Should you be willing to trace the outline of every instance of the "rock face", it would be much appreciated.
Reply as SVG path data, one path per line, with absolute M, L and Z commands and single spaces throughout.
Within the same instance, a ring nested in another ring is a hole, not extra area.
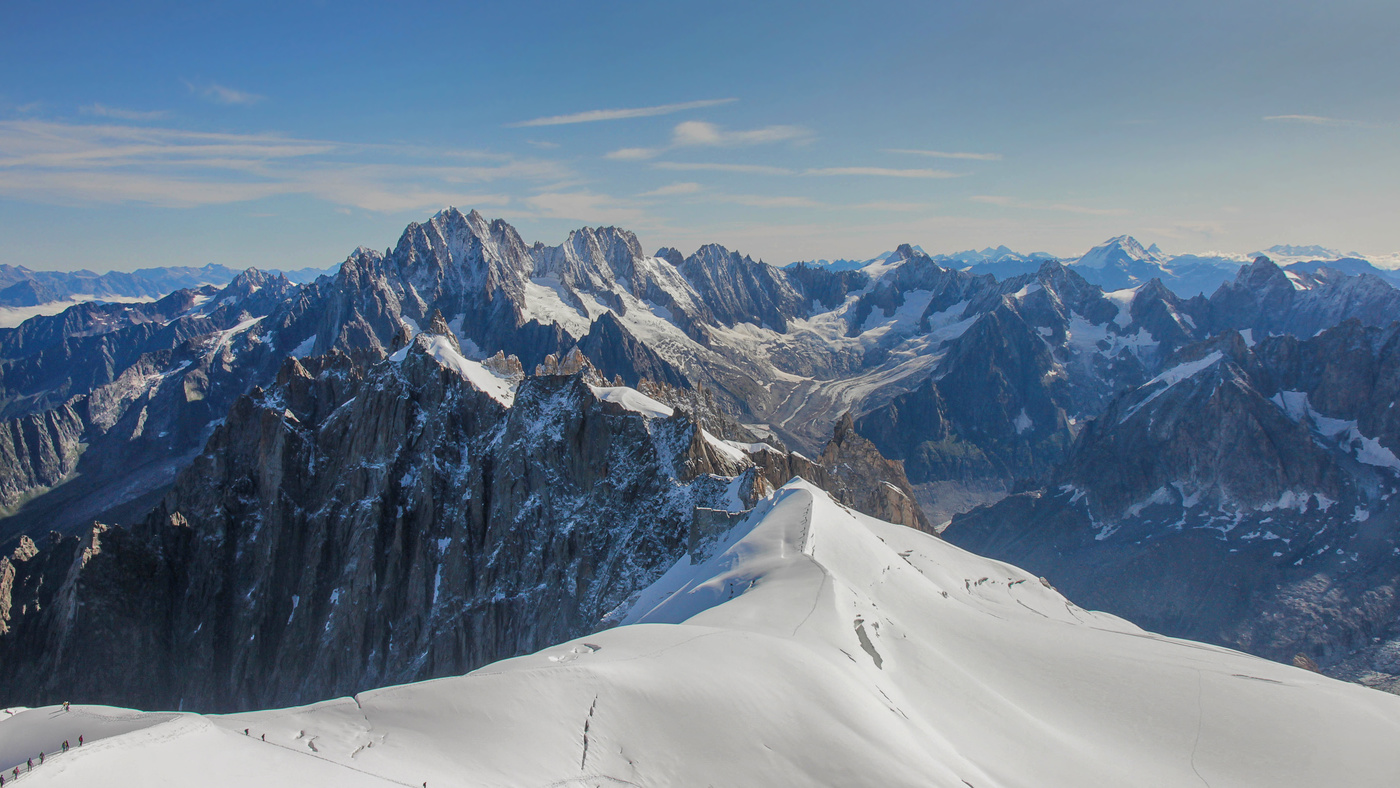
M 782 332 L 786 331 L 789 318 L 807 314 L 807 305 L 780 270 L 739 255 L 713 243 L 702 247 L 677 268 L 694 287 L 719 323 L 729 326 L 742 322 L 757 322 Z
M 1010 305 L 988 314 L 954 342 L 945 363 L 947 373 L 860 420 L 860 429 L 892 456 L 904 460 L 914 480 L 999 478 L 1009 481 L 1028 476 L 1050 465 L 1070 442 L 1071 434 L 1064 409 L 1056 399 L 1065 399 L 1068 393 L 1054 391 L 1063 381 L 1051 374 L 1057 366 L 1049 346 L 1035 334 Z
M 299 289 L 284 279 L 249 270 L 221 291 L 180 291 L 154 303 L 134 305 L 82 304 L 55 316 L 30 319 L 17 329 L 0 330 L 0 396 L 6 418 L 0 429 L 0 512 L 0 544 L 25 531 L 54 529 L 70 533 L 99 516 L 127 521 L 143 514 L 200 447 L 231 403 L 259 380 L 270 381 L 286 352 L 261 325 L 273 310 L 284 311 L 278 322 L 293 322 Z
M 576 375 L 526 378 L 517 386 L 456 354 L 446 336 L 422 334 L 388 360 L 364 370 L 344 353 L 285 363 L 274 386 L 239 399 L 205 448 L 156 509 L 140 523 L 25 546 L 0 564 L 0 660 L 9 667 L 0 683 L 0 695 L 7 699 L 75 697 L 127 705 L 225 710 L 301 703 L 382 685 L 455 673 L 607 626 L 630 597 L 678 559 L 690 543 L 695 510 L 751 505 L 756 496 L 800 470 L 842 486 L 854 506 L 919 525 L 903 475 L 844 425 L 820 464 L 796 460 L 769 446 L 729 443 L 700 428 L 685 413 L 643 415 L 605 398 Z M 769 466 L 770 453 L 787 465 Z
M 1301 654 L 1333 675 L 1392 687 L 1400 673 L 1397 584 L 1400 580 L 1400 529 L 1390 500 L 1400 489 L 1400 436 L 1393 404 L 1400 395 L 1400 325 L 1380 330 L 1351 321 L 1308 339 L 1276 335 L 1251 346 L 1233 330 L 1181 350 L 1152 381 L 1119 397 L 1082 433 L 1046 489 L 1023 493 L 954 519 L 944 536 L 963 547 L 1024 566 L 1088 606 L 1113 612 L 1168 634 L 1214 642 L 1286 662 Z
M 588 333 L 576 345 L 577 349 L 594 363 L 605 378 L 619 377 L 627 386 L 638 387 L 643 379 L 679 388 L 689 387 L 690 382 L 680 370 L 636 338 L 620 323 L 612 312 L 606 312 L 593 322 Z

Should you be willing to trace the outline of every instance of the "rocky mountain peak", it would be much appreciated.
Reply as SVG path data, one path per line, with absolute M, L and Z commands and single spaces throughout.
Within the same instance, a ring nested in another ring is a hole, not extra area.
M 531 250 L 535 275 L 553 275 L 569 287 L 607 295 L 619 280 L 632 280 L 636 260 L 645 256 L 634 233 L 614 227 L 584 228 L 570 232 L 565 241 L 558 247 L 548 247 L 538 244 Z
M 752 260 L 736 251 L 732 251 L 717 243 L 709 243 L 701 246 L 691 255 L 685 259 L 684 263 L 687 267 L 696 268 L 714 272 L 721 271 L 732 266 L 745 263 L 752 264 Z
M 453 331 L 449 327 L 440 310 L 435 308 L 424 331 L 427 334 L 443 337 L 457 354 L 461 354 L 462 350 L 461 346 Z
M 657 250 L 654 256 L 665 260 L 678 268 L 684 262 L 685 258 L 683 254 L 677 249 L 670 247 L 662 247 Z
M 894 252 L 887 258 L 887 262 L 893 262 L 897 260 L 908 260 L 922 256 L 927 257 L 922 252 L 916 251 L 914 247 L 906 242 L 897 246 Z
M 578 347 L 573 347 L 561 358 L 553 354 L 547 355 L 542 363 L 536 366 L 534 375 L 538 377 L 545 376 L 578 376 L 591 385 L 606 386 L 611 384 Z
M 1267 256 L 1260 255 L 1250 264 L 1241 268 L 1233 282 L 1237 286 L 1259 290 L 1282 286 L 1293 289 L 1286 272 Z

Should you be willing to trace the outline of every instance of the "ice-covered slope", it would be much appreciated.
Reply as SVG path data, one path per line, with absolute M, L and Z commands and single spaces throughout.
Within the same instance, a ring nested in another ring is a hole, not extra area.
M 931 536 L 851 513 L 805 482 L 794 480 L 728 533 L 686 557 L 630 605 L 623 626 L 453 678 L 385 689 L 302 708 L 217 717 L 148 715 L 149 727 L 99 741 L 48 761 L 25 780 L 36 785 L 326 785 L 694 786 L 713 785 L 1044 786 L 1176 785 L 1187 786 L 1390 785 L 1400 764 L 1400 699 L 1219 648 L 1154 636 L 1112 616 L 1083 611 L 1018 568 L 974 556 Z M 0 752 L 11 762 L 38 746 L 32 721 L 54 742 L 109 725 L 89 716 L 116 711 L 76 708 L 32 710 L 0 722 Z

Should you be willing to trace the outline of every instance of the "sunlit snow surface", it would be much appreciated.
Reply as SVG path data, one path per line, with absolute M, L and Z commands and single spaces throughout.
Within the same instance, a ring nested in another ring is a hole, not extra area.
M 414 340 L 423 343 L 425 350 L 444 366 L 456 372 L 478 389 L 507 407 L 513 404 L 515 391 L 513 383 L 497 375 L 480 363 L 466 358 L 455 350 L 448 339 L 442 336 L 421 334 Z M 405 360 L 412 345 L 400 349 L 390 356 L 391 361 L 401 363 Z
M 303 708 L 215 717 L 144 715 L 150 727 L 98 741 L 38 768 L 25 782 L 37 785 L 246 785 L 613 786 L 1157 786 L 1389 786 L 1400 771 L 1400 698 L 1231 651 L 1153 635 L 1111 616 L 1083 611 L 1017 568 L 975 556 L 925 534 L 851 513 L 803 481 L 782 488 L 694 565 L 685 557 L 635 602 L 622 626 L 457 677 L 368 692 Z M 38 744 L 25 718 L 32 714 L 49 740 L 61 740 L 98 727 L 77 707 L 67 715 L 43 708 L 0 722 L 0 752 L 12 760 Z
M 599 400 L 615 403 L 630 411 L 638 413 L 648 418 L 664 418 L 672 416 L 674 412 L 672 408 L 629 387 L 621 386 L 602 387 L 590 386 L 592 392 Z

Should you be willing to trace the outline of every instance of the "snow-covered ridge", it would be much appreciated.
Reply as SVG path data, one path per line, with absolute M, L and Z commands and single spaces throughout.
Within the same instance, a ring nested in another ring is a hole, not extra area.
M 384 689 L 301 708 L 212 717 L 132 714 L 100 709 L 36 709 L 0 722 L 0 752 L 12 760 L 38 745 L 34 730 L 55 743 L 93 729 L 97 740 L 34 770 L 35 785 L 384 785 L 692 785 L 1069 786 L 1104 785 L 1387 786 L 1400 766 L 1400 699 L 1231 651 L 1153 635 L 1111 616 L 1081 610 L 1022 570 L 964 552 L 934 537 L 853 514 L 805 482 L 794 480 L 710 546 L 703 561 L 687 556 L 637 598 L 621 626 L 456 677 Z M 1299 708 L 1306 708 L 1310 725 L 1296 723 Z
M 1120 423 L 1125 422 L 1140 410 L 1177 384 L 1194 376 L 1214 365 L 1223 359 L 1223 352 L 1214 351 L 1199 359 L 1179 364 L 1163 371 L 1142 386 L 1142 390 L 1161 385 L 1127 411 L 1120 419 Z
M 456 372 L 476 388 L 507 407 L 513 404 L 515 392 L 515 383 L 499 376 L 481 363 L 466 358 L 458 352 L 447 337 L 420 333 L 413 342 L 397 351 L 388 358 L 392 362 L 402 364 L 416 343 L 443 366 Z
M 617 404 L 628 410 L 642 415 L 648 418 L 667 418 L 673 415 L 674 409 L 630 387 L 620 386 L 601 387 L 589 385 L 590 391 L 600 400 Z

